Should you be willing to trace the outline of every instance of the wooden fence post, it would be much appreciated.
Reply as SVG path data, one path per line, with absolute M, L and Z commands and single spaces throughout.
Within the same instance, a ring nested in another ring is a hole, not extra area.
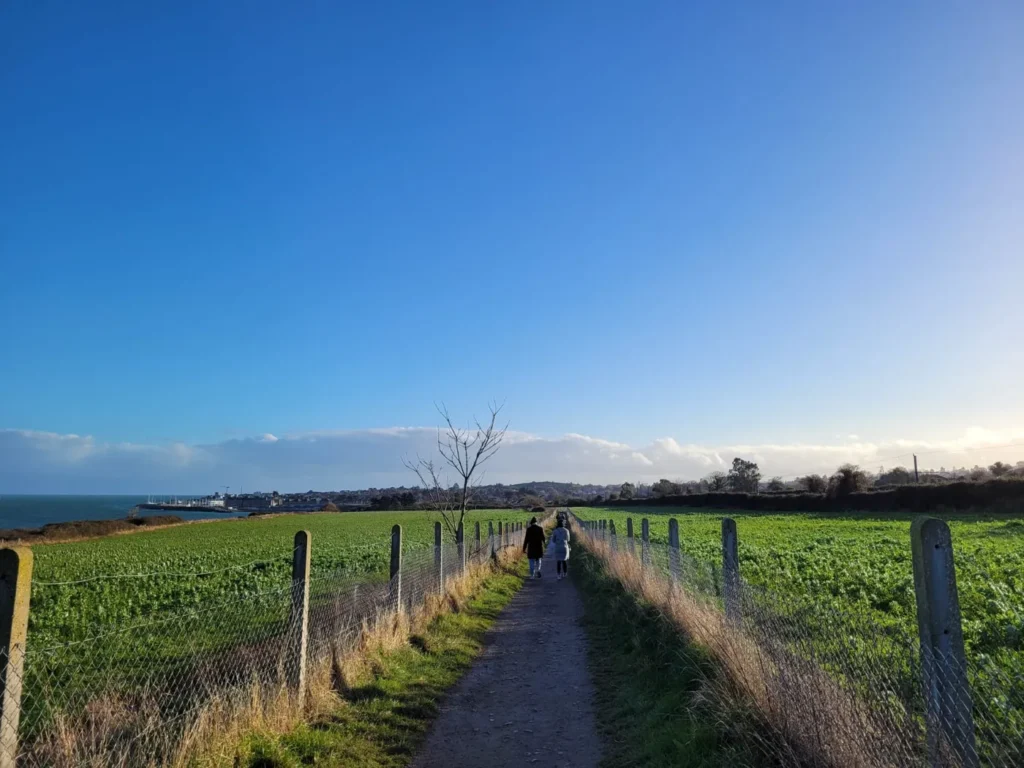
M 641 525 L 641 531 L 642 561 L 645 566 L 650 564 L 649 522 L 648 518 L 642 518 Z
M 615 525 L 614 520 L 609 522 L 609 529 L 611 544 L 612 552 L 617 551 L 617 542 L 616 529 Z
M 735 521 L 725 517 L 722 521 L 722 557 L 723 589 L 726 614 L 729 621 L 737 626 L 740 622 L 739 566 L 738 561 L 738 543 L 736 525 Z
M 495 534 L 494 525 L 493 521 L 488 521 L 488 538 L 490 553 L 492 557 L 495 555 Z
M 933 766 L 945 765 L 949 754 L 957 755 L 957 765 L 966 768 L 975 768 L 979 765 L 963 637 L 954 559 L 950 532 L 946 523 L 938 519 L 920 518 L 914 520 L 911 530 L 912 554 L 926 712 L 929 756 Z
M 439 593 L 443 594 L 445 589 L 444 579 L 443 548 L 442 525 L 438 520 L 434 525 L 434 560 L 438 575 L 438 581 Z
M 18 737 L 31 588 L 33 554 L 28 547 L 6 547 L 0 550 L 0 662 L 2 669 L 0 676 L 0 768 L 14 768 L 18 752 Z
M 402 530 L 400 524 L 395 524 L 392 529 L 391 536 L 389 596 L 389 604 L 397 611 L 401 606 L 402 576 L 401 572 L 402 552 Z
M 635 543 L 633 521 L 631 517 L 627 517 L 627 543 L 629 552 L 631 555 L 635 555 Z
M 295 535 L 294 540 L 292 578 L 292 600 L 290 616 L 290 625 L 293 642 L 292 651 L 295 663 L 289 669 L 291 676 L 290 684 L 295 691 L 300 704 L 304 699 L 306 687 L 308 632 L 309 592 L 311 553 L 311 536 L 308 531 L 300 530 Z
M 669 523 L 668 542 L 669 566 L 672 579 L 677 582 L 680 580 L 680 565 L 681 561 L 678 522 L 676 518 L 670 518 Z
M 474 560 L 480 561 L 481 557 L 481 523 L 476 521 L 474 535 L 475 535 L 474 554 Z
M 460 521 L 457 531 L 457 544 L 460 573 L 465 573 L 466 567 L 466 557 L 465 534 L 464 523 Z

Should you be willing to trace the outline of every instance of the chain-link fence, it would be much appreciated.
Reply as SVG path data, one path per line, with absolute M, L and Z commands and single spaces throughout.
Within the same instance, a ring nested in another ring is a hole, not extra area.
M 430 618 L 453 588 L 466 587 L 466 576 L 521 549 L 522 525 L 482 523 L 456 543 L 442 542 L 438 525 L 434 547 L 403 548 L 400 532 L 393 533 L 391 573 L 354 576 L 341 570 L 315 575 L 309 573 L 310 549 L 317 545 L 297 536 L 292 581 L 283 587 L 242 592 L 154 616 L 152 620 L 109 626 L 74 642 L 35 644 L 23 631 L 28 617 L 0 601 L 0 610 L 12 617 L 15 630 L 0 654 L 0 766 L 134 766 L 179 764 L 202 749 L 216 748 L 217 738 L 241 733 L 246 727 L 308 714 L 311 697 L 344 688 L 346 659 L 371 643 L 390 636 L 404 642 L 417 618 Z M 14 585 L 0 578 L 11 604 L 19 602 Z M 174 574 L 182 579 L 201 578 L 207 574 Z M 260 569 L 266 563 L 253 563 L 240 568 Z M 35 588 L 61 588 L 62 583 Z
M 837 609 L 834 602 L 817 600 L 814 595 L 782 595 L 745 582 L 738 570 L 735 526 L 723 525 L 723 555 L 720 563 L 696 561 L 680 549 L 676 521 L 670 521 L 669 541 L 650 542 L 646 519 L 639 537 L 634 537 L 631 519 L 625 537 L 610 520 L 573 521 L 585 545 L 626 585 L 655 603 L 697 644 L 711 651 L 720 673 L 712 683 L 724 719 L 735 719 L 737 711 L 753 719 L 753 726 L 742 729 L 765 759 L 785 765 L 972 768 L 1024 766 L 1024 678 L 989 656 L 965 657 L 956 641 L 960 620 L 950 554 L 946 573 L 940 543 L 929 542 L 917 591 L 924 627 L 916 634 L 897 622 L 887 623 L 867 610 Z

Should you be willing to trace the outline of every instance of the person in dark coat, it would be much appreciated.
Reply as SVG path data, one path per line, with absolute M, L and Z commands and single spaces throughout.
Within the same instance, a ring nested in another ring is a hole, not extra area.
M 544 531 L 538 523 L 535 516 L 527 527 L 524 538 L 523 549 L 529 559 L 530 578 L 541 578 L 541 569 L 546 541 Z

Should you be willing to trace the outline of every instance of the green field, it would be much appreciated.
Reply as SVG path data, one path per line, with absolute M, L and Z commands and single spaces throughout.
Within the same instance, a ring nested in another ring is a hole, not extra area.
M 381 601 L 389 567 L 391 527 L 398 522 L 403 528 L 403 596 L 437 585 L 433 569 L 434 518 L 423 511 L 286 515 L 199 523 L 72 543 L 36 546 L 21 729 L 24 742 L 47 737 L 56 716 L 82 717 L 99 699 L 115 700 L 130 713 L 140 713 L 140 707 L 156 707 L 161 721 L 173 721 L 193 710 L 210 693 L 250 680 L 280 679 L 290 623 L 293 538 L 299 529 L 311 533 L 310 642 L 338 631 L 334 621 L 348 621 Z M 527 522 L 529 515 L 518 510 L 474 511 L 468 516 L 467 541 L 471 553 L 476 521 L 486 542 L 487 522 Z
M 721 520 L 726 516 L 736 520 L 741 576 L 752 586 L 765 588 L 788 631 L 794 631 L 837 662 L 825 666 L 856 685 L 877 689 L 881 681 L 910 700 L 921 691 L 919 680 L 907 664 L 917 645 L 917 625 L 910 542 L 911 515 L 845 514 L 775 514 L 688 508 L 636 507 L 625 509 L 578 509 L 573 511 L 584 520 L 613 519 L 620 539 L 625 537 L 627 516 L 633 518 L 635 536 L 640 537 L 641 518 L 648 517 L 653 550 L 664 551 L 670 517 L 678 519 L 681 550 L 696 560 L 713 566 L 721 563 Z M 1024 643 L 1024 518 L 1017 516 L 945 515 L 953 538 L 966 649 L 980 739 L 1020 744 L 1024 733 Z
M 916 613 L 910 545 L 911 515 L 860 515 L 764 514 L 727 510 L 673 509 L 651 508 L 573 510 L 582 519 L 613 519 L 621 536 L 625 532 L 626 518 L 632 516 L 638 537 L 641 517 L 649 518 L 652 542 L 666 542 L 670 516 L 679 520 L 681 549 L 697 560 L 717 564 L 721 558 L 721 519 L 729 516 L 737 522 L 741 574 L 747 582 L 787 595 L 809 597 L 842 611 L 869 609 L 881 622 L 897 622 L 916 632 Z M 1024 517 L 944 516 L 952 531 L 966 643 L 970 654 L 1024 651 Z
M 198 609 L 217 602 L 287 587 L 290 583 L 293 537 L 300 528 L 311 532 L 313 578 L 339 572 L 353 576 L 387 573 L 391 526 L 402 524 L 405 551 L 433 545 L 433 518 L 422 512 L 369 512 L 361 513 L 286 515 L 198 523 L 79 542 L 36 546 L 29 637 L 30 647 L 48 647 L 90 637 L 107 629 Z M 469 512 L 466 536 L 473 537 L 473 523 L 481 521 L 486 537 L 486 521 L 529 521 L 529 514 L 512 510 Z

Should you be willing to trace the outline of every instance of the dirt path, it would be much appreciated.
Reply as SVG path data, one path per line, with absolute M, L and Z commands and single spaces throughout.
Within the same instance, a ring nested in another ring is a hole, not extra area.
M 556 581 L 552 560 L 548 560 L 543 579 L 527 581 L 493 626 L 484 652 L 442 705 L 441 712 L 412 768 L 454 768 L 462 766 L 486 766 L 490 768 L 518 768 L 531 765 L 562 768 L 595 768 L 601 759 L 593 709 L 593 690 L 587 667 L 585 634 L 580 624 L 583 606 L 572 580 Z

